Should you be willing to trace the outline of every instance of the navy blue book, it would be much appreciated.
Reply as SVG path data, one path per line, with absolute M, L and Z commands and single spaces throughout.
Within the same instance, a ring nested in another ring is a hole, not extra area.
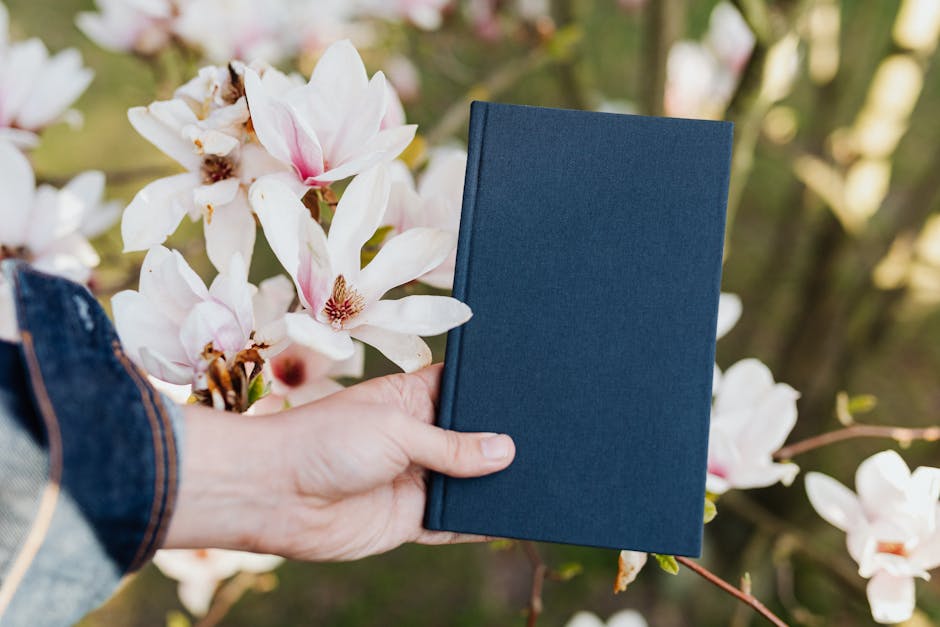
M 473 308 L 473 319 L 448 334 L 438 424 L 454 430 L 508 433 L 516 442 L 516 459 L 507 470 L 484 478 L 458 479 L 432 474 L 424 526 L 430 529 L 691 556 L 700 555 L 716 326 L 732 136 L 731 123 L 575 111 L 477 102 L 471 108 L 468 160 L 453 295 Z

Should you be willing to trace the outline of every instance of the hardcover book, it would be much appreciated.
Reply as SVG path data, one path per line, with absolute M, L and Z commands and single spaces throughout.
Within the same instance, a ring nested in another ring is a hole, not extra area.
M 508 469 L 487 477 L 462 479 L 431 475 L 425 524 L 426 528 L 697 557 L 701 549 L 711 391 L 732 132 L 731 123 L 563 110 L 477 102 L 471 106 L 469 148 L 453 295 L 473 308 L 474 318 L 448 335 L 438 419 L 439 426 L 454 430 L 508 433 L 516 442 L 516 459 Z

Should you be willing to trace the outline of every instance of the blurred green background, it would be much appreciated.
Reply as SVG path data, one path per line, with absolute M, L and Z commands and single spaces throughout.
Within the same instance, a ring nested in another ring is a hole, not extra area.
M 879 403 L 864 421 L 909 426 L 936 424 L 940 406 L 940 322 L 930 281 L 875 285 L 871 274 L 899 236 L 915 241 L 940 200 L 940 79 L 932 53 L 919 56 L 925 84 L 896 151 L 890 153 L 891 183 L 875 214 L 859 228 L 847 228 L 824 190 L 797 173 L 799 161 L 813 155 L 844 175 L 857 157 L 841 147 L 839 130 L 851 127 L 864 104 L 873 74 L 885 56 L 899 51 L 890 34 L 898 2 L 841 1 L 840 62 L 834 79 L 821 84 L 808 77 L 805 18 L 814 1 L 741 2 L 767 15 L 767 41 L 758 45 L 758 61 L 769 43 L 792 28 L 801 38 L 799 70 L 793 92 L 773 107 L 754 102 L 752 84 L 761 77 L 756 62 L 745 70 L 742 94 L 733 100 L 727 116 L 736 122 L 736 168 L 754 158 L 751 172 L 735 172 L 740 198 L 729 240 L 723 289 L 743 297 L 743 320 L 718 346 L 718 363 L 724 368 L 747 356 L 766 362 L 776 377 L 803 392 L 794 439 L 839 428 L 833 410 L 836 392 L 875 394 Z M 507 22 L 500 40 L 482 41 L 458 11 L 435 33 L 391 25 L 382 32 L 381 44 L 364 53 L 371 72 L 392 52 L 404 53 L 418 66 L 423 81 L 420 97 L 405 108 L 422 133 L 435 133 L 446 111 L 453 111 L 453 138 L 465 141 L 465 101 L 471 97 L 539 105 L 593 108 L 609 100 L 630 102 L 639 113 L 657 109 L 648 89 L 662 78 L 662 47 L 676 38 L 698 38 L 705 32 L 714 1 L 652 0 L 645 9 L 627 10 L 613 0 L 554 2 L 554 30 Z M 277 571 L 275 589 L 246 593 L 221 623 L 232 625 L 522 625 L 529 593 L 531 570 L 523 552 L 478 546 L 432 548 L 408 547 L 351 564 L 287 564 Z M 843 535 L 823 522 L 808 505 L 800 477 L 793 486 L 730 494 L 718 501 L 719 516 L 707 529 L 703 563 L 733 583 L 749 571 L 755 594 L 793 625 L 871 625 L 863 584 L 845 550 Z M 157 85 L 152 67 L 138 59 L 105 52 L 84 38 L 72 24 L 75 12 L 93 8 L 91 0 L 8 0 L 14 37 L 40 36 L 52 50 L 76 45 L 97 77 L 76 106 L 86 117 L 81 130 L 60 125 L 49 130 L 34 155 L 39 177 L 57 182 L 87 168 L 111 172 L 109 195 L 127 200 L 162 168 L 172 173 L 174 166 L 129 127 L 125 110 L 167 95 L 168 84 Z M 578 562 L 584 572 L 567 582 L 546 581 L 543 626 L 562 626 L 576 610 L 588 609 L 604 617 L 625 606 L 640 609 L 652 626 L 761 625 L 760 617 L 686 571 L 672 578 L 650 564 L 625 594 L 611 593 L 617 563 L 615 552 L 543 544 L 543 556 L 552 568 Z M 164 625 L 169 610 L 179 609 L 174 583 L 149 566 L 83 626 Z M 850 440 L 797 458 L 802 470 L 822 470 L 852 486 L 854 469 L 867 456 L 894 444 L 883 440 Z M 97 278 L 102 295 L 135 284 L 139 255 L 120 255 L 120 235 L 114 230 L 99 241 L 103 262 Z M 919 611 L 911 625 L 940 624 L 940 578 L 917 583 Z M 940 465 L 940 446 L 916 442 L 902 453 L 910 465 Z M 279 270 L 260 243 L 252 277 L 268 277 Z M 572 207 L 590 219 L 591 189 L 571 189 Z M 170 242 L 191 247 L 199 230 L 187 225 Z M 378 374 L 391 368 L 370 352 L 369 374 Z M 627 497 L 612 497 L 610 507 L 630 507 Z M 180 84 L 192 70 L 173 66 Z

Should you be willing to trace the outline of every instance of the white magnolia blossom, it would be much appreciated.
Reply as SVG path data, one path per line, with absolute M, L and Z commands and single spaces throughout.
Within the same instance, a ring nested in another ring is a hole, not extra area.
M 205 350 L 210 347 L 213 353 L 220 353 L 228 361 L 241 351 L 254 345 L 277 346 L 281 341 L 276 327 L 256 329 L 252 299 L 255 289 L 247 282 L 247 267 L 237 253 L 224 272 L 219 274 L 208 289 L 179 253 L 160 246 L 149 251 L 142 265 L 139 291 L 127 290 L 118 293 L 111 299 L 115 325 L 129 356 L 150 374 L 166 382 L 179 385 L 192 384 L 196 390 L 206 389 L 205 374 L 210 362 L 218 356 Z
M 94 75 L 90 69 L 83 67 L 81 54 L 72 47 L 51 56 L 44 43 L 36 37 L 20 42 L 9 42 L 9 16 L 6 7 L 0 2 L 0 140 L 10 141 L 21 148 L 32 148 L 38 143 L 37 133 L 46 127 L 61 120 L 74 121 L 80 119 L 79 113 L 68 110 L 74 102 L 87 88 Z
M 769 369 L 757 359 L 744 359 L 731 366 L 721 377 L 713 404 L 710 424 L 707 485 L 708 492 L 721 494 L 732 488 L 745 489 L 763 487 L 779 482 L 789 485 L 794 479 L 799 470 L 795 463 L 774 463 L 772 454 L 782 446 L 796 422 L 798 392 L 788 385 L 775 382 Z
M 845 532 L 848 551 L 859 566 L 859 575 L 868 579 L 867 594 L 874 619 L 880 623 L 900 623 L 911 618 L 915 607 L 915 577 L 930 579 L 929 571 L 940 566 L 940 468 L 920 467 L 912 472 L 902 458 L 894 451 L 888 450 L 874 455 L 860 464 L 855 476 L 856 494 L 829 476 L 816 472 L 806 473 L 806 489 L 809 500 L 821 517 L 834 526 Z
M 165 549 L 156 552 L 153 562 L 164 575 L 179 582 L 178 595 L 183 606 L 195 616 L 202 616 L 207 613 L 219 584 L 226 579 L 240 572 L 264 574 L 275 569 L 285 560 L 279 556 L 249 553 L 218 549 Z
M 361 268 L 361 249 L 382 223 L 391 190 L 385 166 L 378 166 L 351 180 L 339 203 L 327 237 L 290 187 L 272 177 L 260 180 L 251 188 L 251 202 L 273 251 L 295 283 L 303 310 L 285 315 L 287 334 L 294 341 L 336 360 L 348 359 L 355 353 L 353 338 L 375 347 L 405 371 L 412 371 L 430 364 L 431 352 L 420 337 L 440 334 L 467 321 L 472 314 L 466 305 L 450 297 L 423 295 L 408 296 L 397 300 L 383 300 L 382 296 L 391 289 L 422 276 L 440 264 L 452 251 L 456 240 L 452 233 L 432 228 L 413 228 L 390 239 L 366 267 Z
M 273 157 L 292 168 L 297 181 L 308 187 L 327 187 L 330 183 L 355 175 L 381 162 L 389 162 L 400 154 L 414 138 L 416 125 L 401 125 L 401 105 L 382 73 L 378 71 L 370 80 L 359 54 L 347 39 L 330 46 L 317 64 L 308 83 L 283 92 L 280 85 L 250 69 L 246 72 L 245 83 L 252 124 L 258 139 Z
M 297 34 L 292 22 L 292 11 L 296 4 L 285 0 L 260 2 L 256 0 L 187 0 L 179 5 L 179 14 L 174 23 L 174 32 L 190 46 L 201 51 L 208 61 L 214 63 L 225 63 L 232 59 L 261 60 L 274 63 L 293 55 L 297 48 Z
M 564 627 L 647 627 L 648 623 L 642 615 L 635 610 L 628 609 L 619 611 L 610 616 L 606 622 L 593 613 L 585 611 L 576 612 Z
M 59 190 L 45 183 L 36 188 L 34 172 L 27 158 L 9 142 L 0 142 L 0 187 L 5 195 L 0 212 L 0 258 L 22 258 L 30 262 L 36 269 L 84 283 L 89 280 L 92 268 L 99 264 L 99 257 L 88 240 L 109 228 L 117 218 L 119 209 L 117 203 L 102 203 L 105 181 L 103 172 L 89 171 L 78 175 Z
M 363 14 L 389 20 L 405 20 L 425 30 L 434 30 L 440 27 L 444 11 L 452 4 L 452 0 L 358 0 L 359 12 Z
M 716 340 L 723 337 L 736 325 L 742 314 L 743 308 L 741 300 L 737 295 L 730 293 L 721 293 L 719 299 L 718 311 L 717 316 Z M 713 372 L 712 394 L 716 394 L 721 378 L 721 371 L 716 362 Z
M 712 11 L 708 29 L 702 42 L 685 40 L 677 42 L 670 50 L 667 61 L 667 74 L 664 105 L 667 114 L 673 116 L 715 118 L 721 117 L 737 85 L 741 73 L 753 49 L 755 38 L 737 9 L 728 2 L 719 2 Z
M 96 0 L 97 12 L 80 12 L 76 18 L 76 25 L 90 39 L 103 48 L 117 52 L 132 52 L 144 55 L 153 55 L 168 45 L 171 39 L 176 4 L 173 0 Z
M 237 62 L 228 66 L 203 68 L 195 78 L 180 88 L 172 100 L 154 102 L 149 106 L 129 109 L 128 116 L 135 129 L 158 148 L 185 168 L 187 172 L 158 179 L 144 187 L 126 208 L 121 222 L 125 251 L 146 250 L 165 241 L 187 214 L 193 220 L 203 219 L 207 250 L 210 260 L 221 271 L 236 252 L 249 264 L 255 241 L 255 225 L 247 200 L 247 189 L 258 177 L 286 170 L 252 139 L 246 127 L 249 117 L 242 84 L 245 67 Z M 270 67 L 257 65 L 272 86 L 277 85 L 286 90 L 291 83 L 289 77 Z
M 625 591 L 631 583 L 633 583 L 647 562 L 648 558 L 648 554 L 644 552 L 628 550 L 621 550 L 618 556 L 618 569 L 614 589 L 615 593 Z
M 393 227 L 393 232 L 400 233 L 415 227 L 428 227 L 441 229 L 458 235 L 467 155 L 465 149 L 438 149 L 432 153 L 429 163 L 416 186 L 410 171 L 400 162 L 394 162 L 391 169 L 393 180 L 385 223 Z M 441 289 L 452 289 L 456 258 L 456 250 L 436 268 L 417 279 L 422 282 Z

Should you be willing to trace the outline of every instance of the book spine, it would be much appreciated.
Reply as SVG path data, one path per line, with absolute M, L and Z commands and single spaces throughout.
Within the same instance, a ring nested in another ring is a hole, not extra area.
M 453 290 L 453 297 L 466 303 L 468 296 L 467 292 L 475 207 L 478 190 L 488 103 L 476 101 L 471 104 L 468 143 L 468 153 L 456 256 Z M 454 428 L 454 411 L 460 365 L 461 345 L 463 327 L 457 327 L 448 333 L 444 367 L 439 397 L 438 426 L 447 429 Z M 438 473 L 431 473 L 428 489 L 424 526 L 429 529 L 442 530 L 447 477 Z

